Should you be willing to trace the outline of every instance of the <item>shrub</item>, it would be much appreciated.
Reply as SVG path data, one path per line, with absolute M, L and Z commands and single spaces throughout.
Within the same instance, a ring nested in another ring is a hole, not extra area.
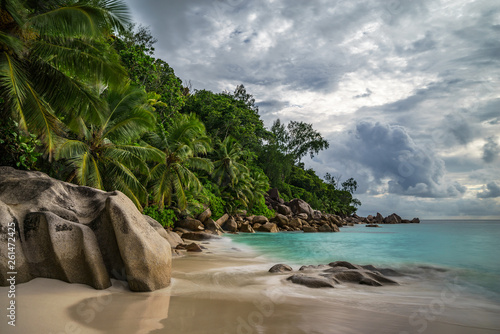
M 173 227 L 176 219 L 176 216 L 174 210 L 170 208 L 161 210 L 155 205 L 144 208 L 143 214 L 147 215 L 159 222 L 163 227 Z

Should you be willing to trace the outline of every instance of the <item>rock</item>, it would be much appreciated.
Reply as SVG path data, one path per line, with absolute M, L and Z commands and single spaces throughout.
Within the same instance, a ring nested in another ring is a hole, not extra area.
M 201 246 L 196 243 L 192 243 L 188 245 L 184 248 L 189 252 L 202 252 Z
M 240 230 L 240 232 L 245 233 L 256 233 L 250 224 L 251 223 L 245 222 L 247 223 L 242 223 Z
M 221 226 L 223 230 L 230 232 L 237 232 L 238 230 L 238 226 L 236 222 L 233 217 L 230 217 L 230 218 L 226 220 L 224 224 Z
M 322 211 L 314 210 L 313 211 L 313 215 L 312 219 L 316 220 L 320 220 L 324 217 L 321 216 L 323 216 L 321 212 Z
M 329 266 L 323 265 L 304 265 L 299 268 L 299 271 L 304 271 L 313 270 L 329 268 Z
M 210 218 L 208 218 L 204 223 L 205 229 L 206 231 L 210 231 L 210 233 L 221 236 L 224 232 L 220 225 Z
M 187 232 L 189 233 L 185 233 L 180 237 L 183 239 L 199 241 L 215 239 L 220 239 L 220 237 L 216 236 L 215 235 L 201 232 Z
M 255 216 L 252 221 L 253 224 L 258 223 L 262 225 L 263 225 L 269 222 L 268 218 L 264 216 Z
M 192 231 L 200 231 L 204 230 L 204 227 L 201 221 L 198 220 L 191 217 L 188 217 L 174 224 L 178 227 Z
M 374 217 L 371 215 L 369 215 L 366 217 L 368 221 L 370 221 L 374 220 Z
M 394 213 L 386 217 L 383 221 L 386 224 L 397 224 L 401 223 L 401 217 Z
M 300 229 L 305 223 L 304 221 L 299 218 L 292 218 L 289 222 L 289 224 L 288 225 L 294 228 L 296 228 Z
M 292 210 L 286 205 L 282 204 L 278 204 L 277 207 L 277 212 L 281 214 L 287 216 L 292 214 Z
M 229 219 L 229 215 L 228 214 L 224 214 L 223 216 L 219 218 L 216 222 L 218 225 L 222 227 L 225 222 Z
M 289 206 L 293 213 L 295 214 L 304 213 L 308 215 L 308 217 L 312 217 L 313 215 L 313 211 L 309 204 L 303 200 L 301 199 L 294 199 L 289 202 Z
M 346 261 L 336 261 L 328 264 L 331 267 L 344 267 L 348 269 L 358 269 L 363 268 L 357 265 L 352 264 Z
M 289 221 L 287 217 L 281 214 L 277 213 L 270 221 L 276 223 L 279 227 L 283 227 L 287 225 L 288 225 Z
M 207 208 L 207 209 L 203 211 L 203 212 L 199 214 L 197 218 L 200 222 L 205 223 L 206 220 L 211 217 L 212 213 L 210 209 L 211 208 Z
M 367 224 L 366 227 L 381 227 L 379 225 L 375 224 Z
M 253 223 L 253 228 L 254 230 L 258 230 L 262 225 L 258 223 L 254 224 Z
M 411 223 L 411 221 L 406 219 L 402 219 L 401 222 L 403 224 L 407 224 Z
M 420 219 L 418 218 L 413 218 L 411 221 L 411 223 L 420 223 Z
M 300 213 L 296 215 L 296 217 L 302 220 L 308 220 L 309 218 L 309 216 L 305 213 Z
M 302 230 L 307 233 L 317 232 L 319 231 L 315 228 L 311 226 L 303 226 Z
M 254 229 L 255 229 L 260 232 L 265 232 L 274 233 L 279 232 L 279 231 L 276 224 L 272 223 L 267 223 L 262 225 L 257 228 L 255 228 L 255 225 L 258 225 L 258 223 L 254 225 Z
M 289 266 L 285 264 L 277 264 L 273 266 L 269 269 L 269 272 L 273 273 L 280 272 L 280 273 L 282 272 L 293 271 L 293 269 Z
M 301 274 L 296 274 L 287 278 L 288 281 L 289 279 L 292 283 L 297 284 L 303 285 L 310 288 L 324 288 L 322 287 L 330 288 L 334 288 L 334 285 L 332 280 L 324 279 L 326 278 L 308 276 Z
M 382 223 L 384 219 L 384 218 L 381 214 L 377 212 L 375 219 L 376 222 L 378 223 Z
M 24 283 L 35 277 L 42 277 L 58 279 L 68 282 L 86 284 L 98 289 L 104 289 L 111 285 L 110 277 L 128 281 L 131 291 L 151 291 L 168 286 L 170 282 L 171 264 L 171 246 L 165 237 L 165 232 L 158 223 L 142 215 L 128 197 L 118 191 L 106 192 L 87 187 L 83 187 L 56 180 L 40 172 L 19 171 L 9 167 L 0 167 L 0 240 L 8 240 L 8 225 L 13 224 L 16 228 L 16 284 Z M 0 286 L 8 285 L 5 274 L 7 270 L 7 243 L 0 241 Z
M 270 198 L 276 201 L 278 201 L 280 197 L 279 198 L 279 193 L 278 189 L 274 188 L 273 188 L 271 189 L 267 192 L 267 193 Z
M 355 226 L 354 225 L 354 223 L 348 223 L 347 225 L 351 227 Z
M 326 270 L 324 272 L 321 276 L 332 278 L 336 279 L 343 282 L 356 283 L 374 286 L 382 286 L 383 283 L 390 284 L 398 284 L 398 283 L 384 276 L 380 273 L 367 270 L 362 267 L 358 265 L 354 265 L 344 261 L 336 261 L 343 266 L 336 266 Z M 363 266 L 366 267 L 374 267 L 372 266 Z
M 177 245 L 181 243 L 183 243 L 182 238 L 176 233 L 171 231 L 167 231 L 165 230 L 167 236 L 166 237 L 167 240 L 172 248 L 176 248 Z
M 318 232 L 334 232 L 332 228 L 327 224 L 323 224 L 325 225 L 321 225 L 318 229 Z

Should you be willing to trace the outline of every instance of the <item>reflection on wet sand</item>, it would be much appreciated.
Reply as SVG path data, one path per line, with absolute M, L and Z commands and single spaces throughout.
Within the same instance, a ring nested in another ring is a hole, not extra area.
M 84 299 L 70 306 L 67 311 L 71 319 L 79 325 L 92 329 L 102 331 L 109 333 L 115 332 L 128 333 L 147 334 L 154 330 L 164 328 L 160 321 L 168 318 L 170 301 L 170 289 L 164 289 L 150 293 L 132 293 L 128 291 L 118 292 L 101 291 L 97 296 Z M 125 283 L 118 282 L 113 286 L 120 285 Z

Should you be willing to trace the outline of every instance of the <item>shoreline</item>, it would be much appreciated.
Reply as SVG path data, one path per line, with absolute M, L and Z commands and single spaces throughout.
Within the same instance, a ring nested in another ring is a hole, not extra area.
M 8 333 L 105 333 L 275 333 L 287 331 L 291 333 L 398 333 L 416 333 L 425 326 L 425 333 L 496 333 L 500 328 L 500 320 L 496 320 L 500 305 L 471 305 L 468 295 L 454 295 L 452 290 L 444 294 L 445 299 L 436 299 L 442 291 L 437 291 L 422 284 L 403 283 L 399 286 L 370 287 L 347 284 L 340 285 L 333 289 L 311 289 L 284 281 L 291 273 L 273 274 L 267 272 L 272 262 L 256 252 L 236 250 L 245 247 L 225 239 L 201 243 L 207 248 L 204 252 L 173 258 L 172 283 L 168 288 L 148 293 L 138 293 L 130 292 L 125 282 L 113 280 L 113 286 L 105 290 L 98 290 L 79 284 L 68 284 L 62 281 L 40 278 L 17 286 L 18 320 L 14 331 L 5 321 L 0 324 L 1 331 Z M 414 313 L 423 307 L 427 309 L 427 314 Z M 6 288 L 1 287 L 0 294 L 6 297 Z M 445 306 L 441 313 L 441 302 Z

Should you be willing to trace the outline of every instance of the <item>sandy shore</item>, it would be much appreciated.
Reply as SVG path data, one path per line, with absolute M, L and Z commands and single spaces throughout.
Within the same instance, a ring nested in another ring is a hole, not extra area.
M 16 297 L 16 327 L 9 326 L 5 314 L 0 323 L 0 333 L 78 333 L 82 334 L 91 333 L 273 333 L 432 333 L 441 334 L 500 333 L 500 305 L 486 300 L 479 300 L 453 289 L 453 285 L 433 287 L 411 279 L 403 279 L 400 286 L 382 287 L 377 288 L 355 285 L 343 285 L 333 289 L 311 289 L 285 282 L 286 275 L 266 273 L 272 263 L 247 250 L 235 250 L 235 245 L 227 241 L 218 241 L 203 245 L 209 248 L 205 252 L 174 259 L 172 284 L 169 288 L 149 293 L 131 293 L 124 282 L 114 281 L 111 288 L 99 291 L 87 286 L 40 278 L 17 286 Z M 0 291 L 3 313 L 6 314 L 8 288 L 2 287 Z

